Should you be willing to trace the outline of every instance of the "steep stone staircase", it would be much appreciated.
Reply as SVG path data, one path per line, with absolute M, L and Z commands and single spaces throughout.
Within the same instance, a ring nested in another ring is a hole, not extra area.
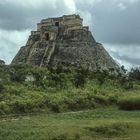
M 49 63 L 51 59 L 51 57 L 55 50 L 56 45 L 55 42 L 48 42 L 50 43 L 46 44 L 46 48 L 43 56 L 40 64 L 40 67 L 47 66 L 48 66 Z

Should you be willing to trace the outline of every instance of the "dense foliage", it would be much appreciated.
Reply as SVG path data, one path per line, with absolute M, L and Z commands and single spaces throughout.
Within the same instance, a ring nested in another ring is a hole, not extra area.
M 140 81 L 140 68 L 138 67 L 134 68 L 133 67 L 129 73 L 129 76 L 131 79 Z
M 135 97 L 131 98 L 121 99 L 118 104 L 120 109 L 127 110 L 140 110 L 140 97 Z
M 111 69 L 109 71 L 105 70 L 98 69 L 98 71 L 90 71 L 86 69 L 81 68 L 75 69 L 77 68 L 63 68 L 59 66 L 55 68 L 43 68 L 33 67 L 25 65 L 15 65 L 11 66 L 0 66 L 0 114 L 17 113 L 22 113 L 47 110 L 47 111 L 60 112 L 74 110 L 89 109 L 93 109 L 102 106 L 117 105 L 119 98 L 123 97 L 124 93 L 133 90 L 133 84 L 132 80 L 122 72 Z

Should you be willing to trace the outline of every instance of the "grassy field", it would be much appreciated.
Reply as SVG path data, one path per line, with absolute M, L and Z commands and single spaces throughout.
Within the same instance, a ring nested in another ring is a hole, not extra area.
M 123 75 L 118 74 L 118 75 L 110 74 L 106 71 L 102 72 L 92 72 L 82 69 L 62 69 L 58 68 L 53 70 L 38 68 L 34 68 L 22 66 L 1 66 L 0 69 L 0 140 L 140 140 L 140 82 Z M 34 78 L 34 81 L 26 81 L 30 76 Z
M 27 114 L 8 116 L 1 116 L 0 121 L 0 140 L 110 140 L 139 140 L 140 138 L 140 111 L 123 111 L 119 110 L 115 107 L 109 107 L 107 108 L 100 108 L 93 110 L 81 111 L 77 112 L 57 113 L 53 113 L 49 114 L 44 112 L 45 113 L 39 113 Z

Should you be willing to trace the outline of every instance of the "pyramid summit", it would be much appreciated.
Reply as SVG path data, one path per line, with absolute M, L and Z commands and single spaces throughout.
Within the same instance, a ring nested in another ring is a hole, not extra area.
M 100 66 L 100 67 L 105 68 L 117 68 L 118 66 L 116 63 L 107 52 L 102 45 L 102 44 L 96 42 L 96 41 L 89 30 L 89 26 L 83 26 L 83 19 L 78 15 L 73 14 L 75 15 L 65 15 L 61 17 L 43 19 L 40 23 L 37 24 L 37 31 L 31 31 L 31 34 L 25 46 L 21 47 L 21 48 L 15 57 L 12 62 L 12 64 L 27 64 L 35 66 L 44 67 L 52 66 L 53 67 L 60 65 L 60 64 L 64 66 L 77 66 L 75 67 L 83 66 L 94 70 L 95 69 Z

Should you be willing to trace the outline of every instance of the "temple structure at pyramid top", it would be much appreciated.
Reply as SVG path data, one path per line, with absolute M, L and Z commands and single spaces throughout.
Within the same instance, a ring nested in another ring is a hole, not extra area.
M 12 62 L 12 64 L 27 64 L 35 66 L 46 67 L 50 66 L 54 67 L 61 64 L 62 65 L 67 67 L 68 66 L 74 66 L 79 67 L 83 66 L 93 70 L 99 68 L 97 67 L 108 68 L 114 68 L 119 66 L 116 63 L 107 52 L 102 45 L 102 44 L 96 42 L 96 41 L 89 30 L 89 26 L 83 26 L 83 19 L 78 15 L 73 14 L 75 15 L 65 15 L 61 17 L 43 19 L 40 23 L 37 24 L 37 30 L 35 31 L 31 31 L 31 33 L 25 46 L 21 47 L 21 48 L 15 57 Z

